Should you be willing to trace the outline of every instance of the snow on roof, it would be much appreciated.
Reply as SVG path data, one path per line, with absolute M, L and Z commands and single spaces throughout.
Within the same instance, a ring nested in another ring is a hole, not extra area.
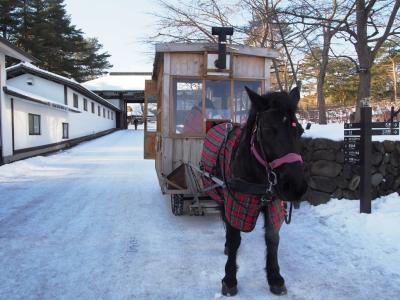
M 14 71 L 18 71 L 18 69 L 27 69 L 39 76 L 43 76 L 45 78 L 56 81 L 59 81 L 65 84 L 79 92 L 104 105 L 117 111 L 121 110 L 120 109 L 105 99 L 96 94 L 82 84 L 72 79 L 50 72 L 42 69 L 30 63 L 24 62 L 20 62 L 22 63 L 17 64 L 6 69 L 8 76 Z
M 50 76 L 55 77 L 61 79 L 65 81 L 68 81 L 75 84 L 79 84 L 78 82 L 72 79 L 56 74 L 46 70 L 40 68 L 30 63 L 26 62 L 22 62 L 20 63 L 7 68 L 6 70 L 9 71 L 11 71 L 18 68 L 22 66 L 35 70 L 38 72 L 46 74 Z
M 4 88 L 5 93 L 13 95 L 17 97 L 21 97 L 22 99 L 34 102 L 41 104 L 46 105 L 52 108 L 65 111 L 70 111 L 78 113 L 80 113 L 81 112 L 75 109 L 72 109 L 66 105 L 64 105 L 58 102 L 50 100 L 44 97 L 34 94 L 28 92 L 14 87 L 9 85 Z
M 94 91 L 144 91 L 145 87 L 145 80 L 150 80 L 152 75 L 143 75 L 143 73 L 138 73 L 136 74 L 132 73 L 128 75 L 111 75 L 109 74 L 105 76 L 89 81 L 81 84 L 88 89 Z
M 28 53 L 17 47 L 6 39 L 0 36 L 0 52 L 1 52 L 8 56 L 24 61 L 36 61 L 38 60 Z

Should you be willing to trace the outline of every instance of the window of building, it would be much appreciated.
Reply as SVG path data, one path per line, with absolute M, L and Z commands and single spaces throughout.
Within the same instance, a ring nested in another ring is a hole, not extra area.
M 103 116 L 105 119 L 106 115 L 106 111 L 104 107 L 103 109 Z
M 78 108 L 78 95 L 74 93 L 73 96 L 73 106 L 76 108 Z
M 113 112 L 111 112 L 111 120 L 113 120 Z
M 94 102 L 91 102 L 91 110 L 94 115 L 95 112 L 95 106 Z
M 62 123 L 62 138 L 64 139 L 68 139 L 69 137 L 69 124 L 67 123 Z
M 178 134 L 193 134 L 198 135 L 202 133 L 203 129 L 202 97 L 202 81 L 199 80 L 183 79 L 174 80 L 173 100 L 174 118 L 174 132 Z M 156 108 L 157 103 L 151 103 L 151 107 L 152 109 Z
M 84 110 L 87 111 L 88 109 L 88 102 L 86 98 L 84 98 L 83 101 Z
M 109 110 L 107 111 L 108 119 L 110 119 L 110 111 Z
M 29 135 L 40 135 L 41 133 L 41 126 L 40 121 L 41 123 L 40 115 L 33 114 L 29 114 Z
M 101 116 L 101 109 L 99 105 L 98 108 L 98 116 Z

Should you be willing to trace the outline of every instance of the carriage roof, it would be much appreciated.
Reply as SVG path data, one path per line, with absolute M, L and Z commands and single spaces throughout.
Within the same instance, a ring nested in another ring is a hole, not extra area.
M 157 79 L 159 68 L 163 61 L 163 53 L 203 53 L 207 52 L 214 53 L 218 52 L 218 44 L 204 43 L 193 43 L 189 44 L 179 43 L 159 43 L 155 45 L 155 58 L 153 66 L 153 80 Z M 243 45 L 235 45 L 227 44 L 227 54 L 234 54 L 275 59 L 279 57 L 279 54 L 276 50 L 267 48 L 260 48 Z

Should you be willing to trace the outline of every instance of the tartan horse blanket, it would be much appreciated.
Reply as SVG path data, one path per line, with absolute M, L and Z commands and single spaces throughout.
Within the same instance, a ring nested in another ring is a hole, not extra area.
M 263 208 L 260 207 L 261 197 L 252 195 L 245 194 L 220 187 L 217 187 L 208 191 L 208 195 L 217 202 L 224 205 L 225 209 L 225 216 L 230 225 L 239 230 L 245 232 L 249 232 L 254 229 L 258 216 L 262 209 L 266 210 L 269 226 L 273 226 L 275 231 L 279 231 L 284 220 L 285 212 L 282 200 L 271 201 Z M 200 165 L 203 170 L 211 175 L 223 180 L 222 176 L 225 176 L 225 182 L 228 182 L 232 175 L 231 163 L 235 150 L 238 145 L 241 132 L 240 124 L 222 123 L 211 128 L 208 132 L 205 138 L 201 158 Z M 202 176 L 203 187 L 206 188 L 216 184 L 207 176 Z M 225 147 L 222 146 L 225 141 Z M 225 171 L 222 174 L 221 170 Z

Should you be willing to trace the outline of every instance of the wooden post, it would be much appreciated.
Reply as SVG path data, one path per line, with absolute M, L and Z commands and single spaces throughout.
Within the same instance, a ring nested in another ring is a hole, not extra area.
M 361 114 L 361 121 L 360 154 L 360 166 L 361 164 L 360 175 L 361 179 L 360 184 L 360 213 L 364 213 L 371 214 L 371 170 L 372 148 L 372 136 L 371 121 L 372 111 L 370 106 L 366 106 L 361 108 L 360 112 Z

